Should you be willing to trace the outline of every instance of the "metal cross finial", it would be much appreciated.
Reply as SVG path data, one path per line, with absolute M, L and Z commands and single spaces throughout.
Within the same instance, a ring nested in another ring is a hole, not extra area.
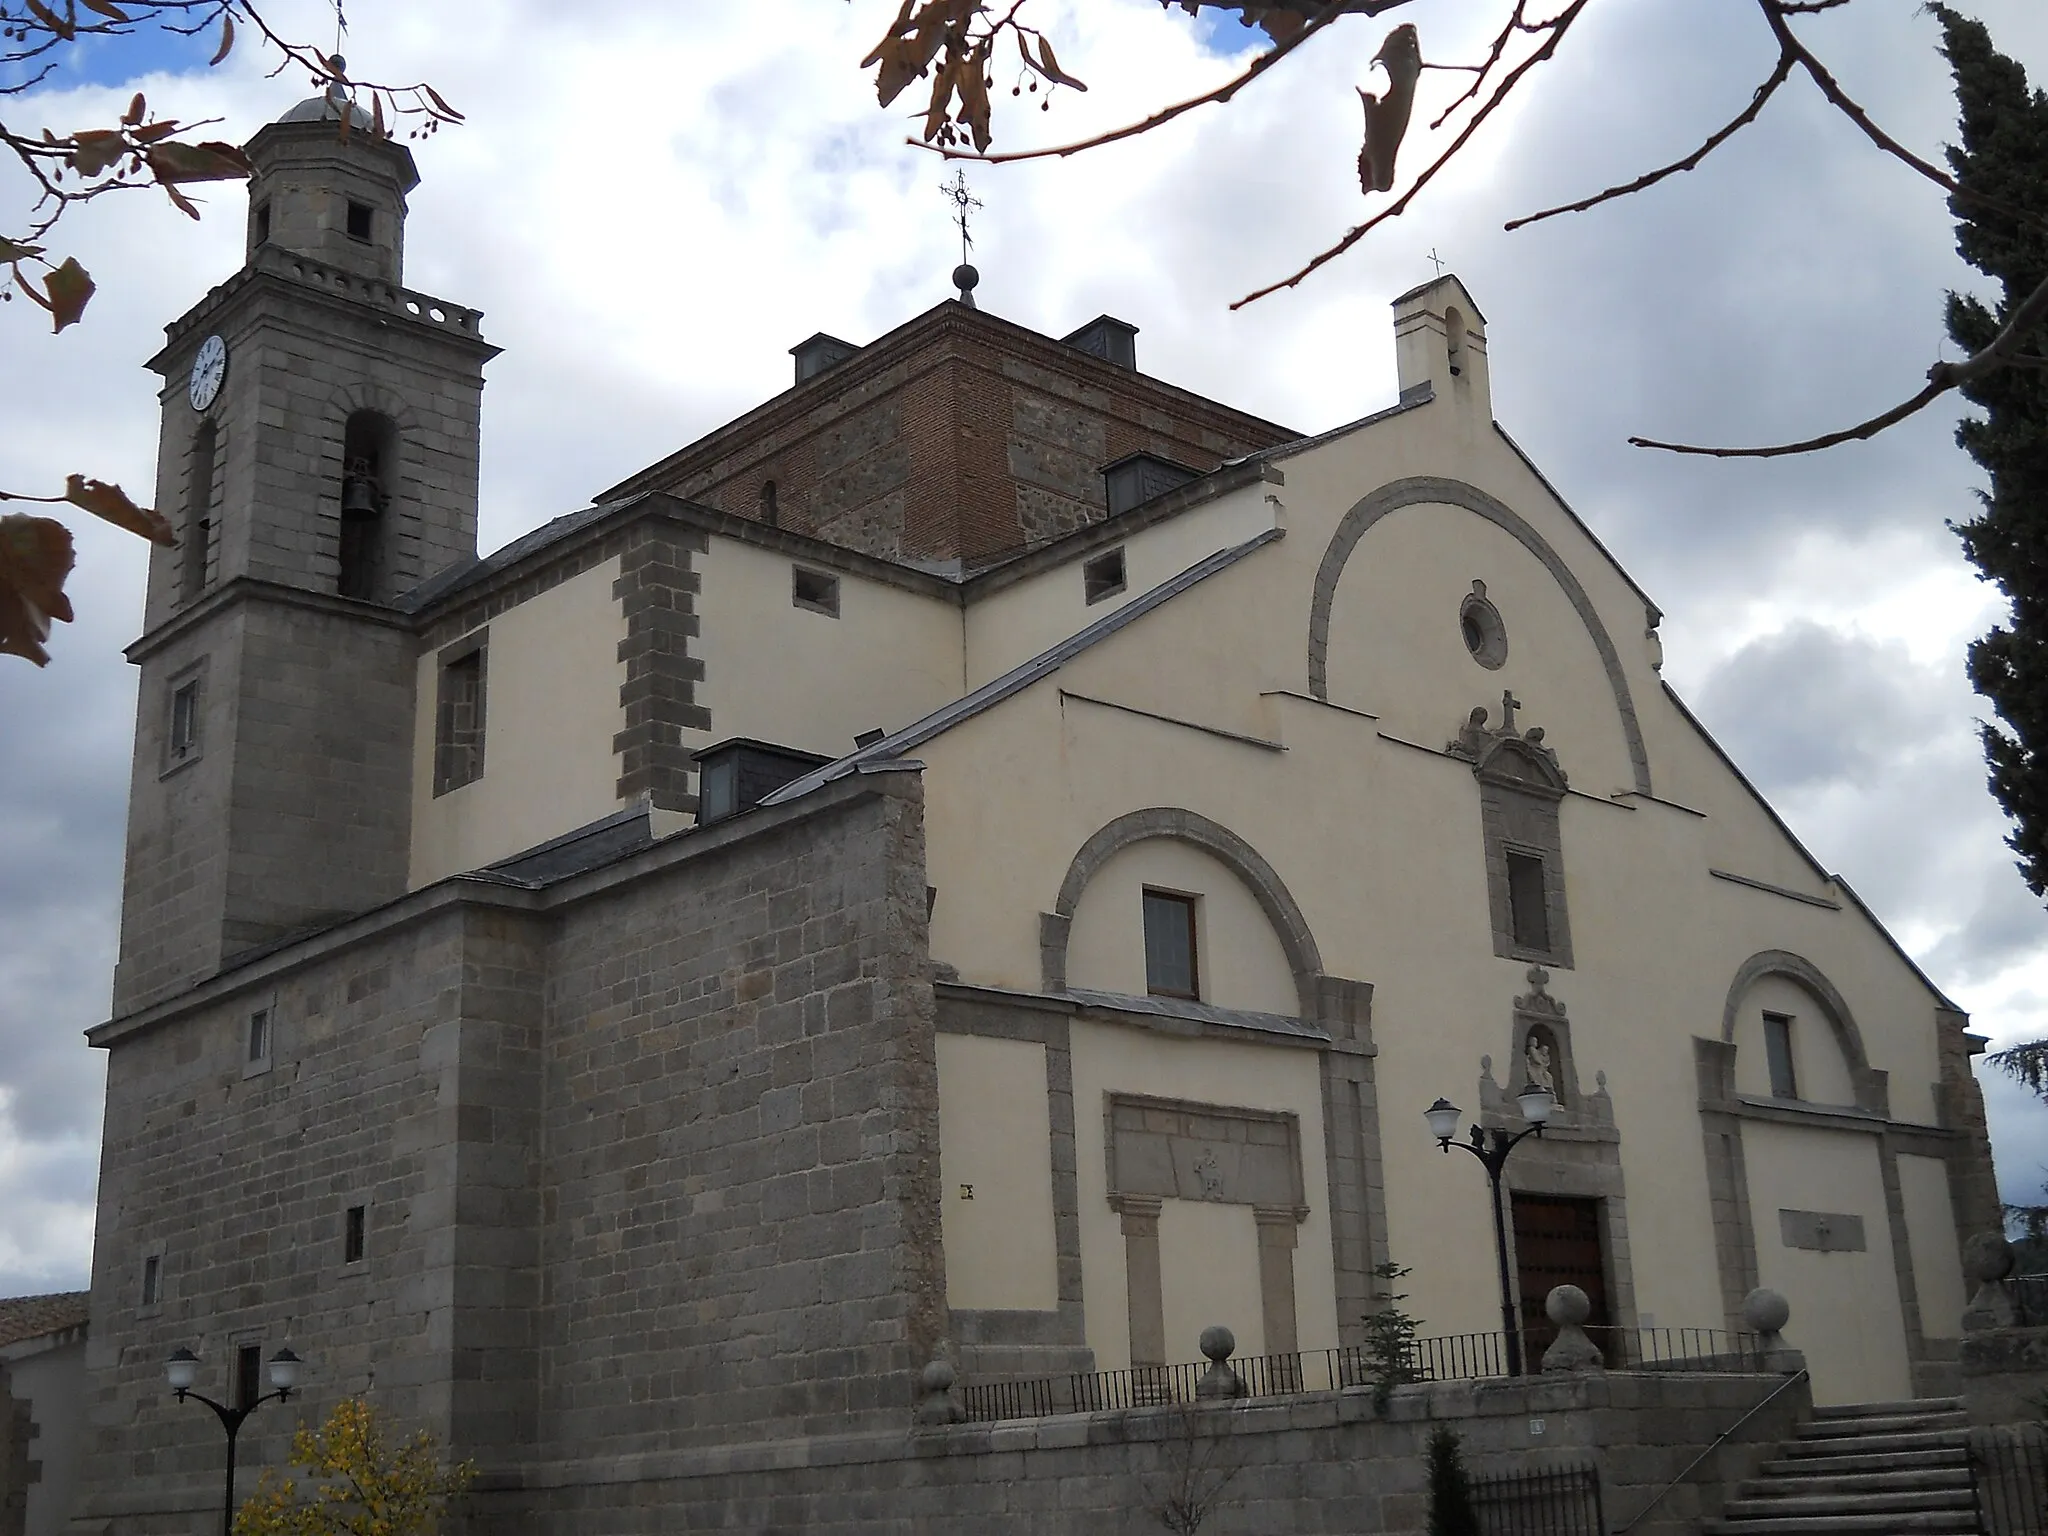
M 1433 246 L 1431 250 L 1427 255 L 1427 259 L 1433 263 L 1438 277 L 1442 277 L 1446 264 Z
M 964 168 L 957 167 L 952 182 L 942 184 L 940 190 L 957 206 L 954 220 L 960 229 L 962 244 L 962 265 L 966 264 L 972 242 L 969 227 L 971 212 L 983 208 L 983 202 L 972 195 L 965 178 Z
M 344 0 L 332 0 L 337 24 L 334 52 L 337 56 L 342 53 L 347 26 L 344 10 Z

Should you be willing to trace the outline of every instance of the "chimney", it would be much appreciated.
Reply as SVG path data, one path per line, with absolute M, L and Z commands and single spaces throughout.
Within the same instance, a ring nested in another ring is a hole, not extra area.
M 1135 339 L 1139 328 L 1107 315 L 1103 315 L 1062 339 L 1065 344 L 1115 365 L 1136 372 Z
M 860 349 L 853 344 L 820 332 L 789 350 L 795 361 L 795 383 L 799 385 L 856 354 Z
M 1455 401 L 1486 423 L 1492 421 L 1484 319 L 1461 282 L 1453 274 L 1445 274 L 1399 297 L 1393 304 L 1399 386 L 1403 401 L 1427 386 L 1438 400 Z

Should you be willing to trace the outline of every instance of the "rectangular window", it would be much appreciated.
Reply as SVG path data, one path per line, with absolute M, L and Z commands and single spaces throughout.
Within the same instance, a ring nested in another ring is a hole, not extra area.
M 263 1394 L 262 1384 L 261 1345 L 257 1343 L 245 1343 L 236 1348 L 236 1407 L 246 1409 L 253 1405 Z
M 249 1017 L 247 1043 L 247 1061 L 253 1064 L 264 1060 L 270 1055 L 270 1012 L 267 1008 L 254 1011 Z
M 160 1255 L 151 1254 L 145 1257 L 143 1264 L 141 1292 L 141 1305 L 146 1307 L 157 1306 L 161 1299 L 162 1260 Z
M 197 749 L 199 729 L 198 684 L 196 679 L 178 686 L 172 694 L 170 710 L 169 734 L 170 750 L 173 758 L 185 758 Z
M 1541 857 L 1511 850 L 1506 852 L 1511 936 L 1516 947 L 1523 949 L 1546 952 L 1551 948 L 1544 863 Z
M 1092 604 L 1124 591 L 1127 583 L 1125 551 L 1121 546 L 1084 563 L 1083 570 L 1085 603 Z
M 1196 898 L 1189 896 L 1146 889 L 1143 893 L 1143 912 L 1147 985 L 1150 994 L 1194 999 L 1200 997 L 1196 937 Z
M 373 212 L 369 205 L 349 199 L 346 214 L 346 233 L 352 239 L 368 242 L 372 237 Z
M 365 1250 L 366 1207 L 359 1205 L 348 1208 L 346 1214 L 344 1241 L 344 1263 L 355 1263 L 363 1259 Z
M 1791 1032 L 1793 1020 L 1787 1015 L 1764 1013 L 1763 1018 L 1764 1038 L 1772 1096 L 1781 1098 L 1799 1099 L 1795 1074 Z
M 271 226 L 271 206 L 266 202 L 258 206 L 255 211 L 255 236 L 254 243 L 259 246 L 269 242 Z
M 840 610 L 839 583 L 838 577 L 798 566 L 792 568 L 792 601 L 794 606 L 838 618 Z
M 486 648 L 476 643 L 458 654 L 443 653 L 436 713 L 435 795 L 444 794 L 481 778 L 484 765 L 486 674 Z

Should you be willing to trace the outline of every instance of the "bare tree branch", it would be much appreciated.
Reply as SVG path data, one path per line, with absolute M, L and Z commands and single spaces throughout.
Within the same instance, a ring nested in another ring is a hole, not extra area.
M 1772 73 L 1757 89 L 1748 107 L 1684 158 L 1646 174 L 1629 183 L 1610 187 L 1599 193 L 1570 204 L 1550 208 L 1507 222 L 1503 230 L 1510 231 L 1562 214 L 1585 211 L 1606 202 L 1644 190 L 1669 176 L 1694 169 L 1713 151 L 1742 128 L 1756 120 L 1767 101 L 1789 77 L 1795 61 L 1791 55 L 1782 53 Z
M 1928 385 L 1911 398 L 1857 425 L 1798 442 L 1764 447 L 1706 447 L 1630 436 L 1630 445 L 1682 454 L 1728 458 L 1768 458 L 1816 451 L 1850 441 L 1868 439 L 1920 411 L 1944 394 L 2005 366 L 2033 367 L 2047 365 L 2048 361 L 2017 350 L 2023 340 L 2048 320 L 2048 278 L 2014 310 L 2004 327 L 1982 350 L 1960 363 L 1938 362 L 1927 371 Z
M 1477 110 L 1450 146 L 1422 172 L 1404 195 L 1377 214 L 1349 231 L 1336 243 L 1314 257 L 1292 275 L 1247 294 L 1229 305 L 1233 311 L 1280 290 L 1292 288 L 1329 261 L 1346 252 L 1381 222 L 1399 216 L 1442 167 L 1462 149 L 1476 131 L 1534 67 L 1550 58 L 1567 30 L 1589 0 L 1572 0 L 1571 4 L 1548 23 L 1540 24 L 1549 32 L 1543 43 L 1504 78 L 1495 91 Z
M 947 159 L 999 164 L 1048 158 L 1062 158 L 1145 133 L 1202 106 L 1227 102 L 1243 87 L 1347 12 L 1334 6 L 1312 19 L 1296 36 L 1258 56 L 1243 72 L 1216 88 L 1162 109 L 1142 120 L 1085 139 L 1063 145 L 994 154 L 956 148 L 912 138 L 905 141 L 912 146 L 927 149 Z M 1409 0 L 1389 0 L 1378 9 L 1390 9 Z

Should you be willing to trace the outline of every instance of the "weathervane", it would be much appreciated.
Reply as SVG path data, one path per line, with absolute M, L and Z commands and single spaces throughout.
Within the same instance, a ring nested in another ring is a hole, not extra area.
M 964 168 L 957 167 L 952 182 L 941 184 L 940 190 L 956 205 L 954 219 L 960 230 L 962 259 L 952 276 L 959 293 L 959 300 L 968 307 L 974 307 L 973 290 L 979 280 L 979 272 L 967 261 L 972 242 L 969 226 L 971 213 L 983 207 L 982 201 L 972 195 L 965 178 Z

